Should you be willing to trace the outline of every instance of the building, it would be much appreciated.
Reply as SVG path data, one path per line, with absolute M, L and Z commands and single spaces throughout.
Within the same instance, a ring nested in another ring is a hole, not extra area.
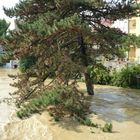
M 18 64 L 18 60 L 10 60 L 10 61 L 4 64 L 1 62 L 0 61 L 0 66 L 3 66 L 7 68 L 17 68 Z M 0 57 L 5 54 L 5 52 L 4 48 L 0 45 Z
M 140 34 L 140 17 L 132 17 L 132 18 L 128 20 L 128 32 L 129 34 L 133 34 L 137 36 L 139 36 Z M 131 46 L 129 51 L 128 54 L 128 59 L 132 61 L 136 61 L 136 62 L 140 63 L 140 48 L 137 48 L 133 46 Z M 140 3 L 140 0 L 139 1 Z

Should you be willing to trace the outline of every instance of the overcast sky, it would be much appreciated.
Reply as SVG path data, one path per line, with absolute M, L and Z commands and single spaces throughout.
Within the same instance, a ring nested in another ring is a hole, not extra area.
M 17 2 L 18 4 L 19 0 L 0 0 L 0 19 L 4 19 L 3 18 L 7 20 L 9 22 L 11 22 L 10 29 L 13 29 L 14 27 L 14 22 L 13 21 L 14 19 L 9 18 L 4 14 L 3 10 L 3 6 L 8 8 L 13 7 Z

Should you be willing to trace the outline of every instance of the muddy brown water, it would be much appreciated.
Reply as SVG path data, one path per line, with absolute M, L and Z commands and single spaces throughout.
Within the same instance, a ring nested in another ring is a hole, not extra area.
M 106 121 L 117 121 L 121 122 L 126 121 L 133 121 L 137 123 L 140 123 L 140 90 L 132 89 L 127 89 L 114 87 L 108 86 L 98 86 L 96 89 L 95 95 L 92 100 L 91 103 L 91 110 L 99 115 L 99 117 Z
M 95 95 L 91 100 L 91 105 L 90 109 L 95 113 L 95 112 L 100 116 L 98 117 L 106 121 L 117 121 L 121 122 L 126 121 L 133 121 L 137 123 L 140 123 L 140 90 L 128 89 L 119 88 L 115 87 L 107 86 L 95 86 Z M 0 68 L 0 127 L 7 123 L 10 119 L 12 113 L 15 109 L 14 105 L 9 105 L 2 101 L 8 98 L 11 98 L 9 94 L 10 91 L 11 93 L 14 89 L 8 85 L 14 81 L 8 77 L 8 74 L 13 74 L 17 73 L 17 70 L 12 69 L 8 69 Z
M 2 128 L 9 120 L 14 109 L 15 109 L 14 105 L 10 104 L 10 106 L 7 102 L 11 100 L 11 96 L 8 94 L 11 92 L 13 92 L 14 88 L 12 88 L 9 84 L 13 82 L 13 80 L 8 77 L 8 74 L 15 74 L 16 72 L 16 71 L 12 69 L 8 69 L 0 68 L 0 128 Z

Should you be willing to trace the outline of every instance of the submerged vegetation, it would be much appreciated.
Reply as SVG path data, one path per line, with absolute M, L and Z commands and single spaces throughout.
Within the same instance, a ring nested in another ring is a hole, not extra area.
M 46 110 L 46 108 L 51 115 L 52 116 L 61 118 L 67 115 L 68 117 L 68 115 L 72 117 L 79 117 L 83 118 L 88 110 L 88 106 L 86 105 L 85 98 L 83 95 L 83 93 L 79 92 L 75 86 L 71 85 L 69 86 L 55 85 L 54 87 L 49 90 L 46 90 L 40 97 L 33 99 L 31 99 L 31 101 L 22 106 L 22 108 L 17 112 L 18 116 L 18 117 L 23 118 L 28 117 L 34 113 L 39 112 L 42 110 Z
M 106 123 L 102 128 L 102 126 L 98 124 L 94 124 L 90 119 L 86 117 L 89 114 L 88 109 L 89 106 L 87 105 L 84 94 L 78 91 L 73 85 L 69 86 L 65 86 L 55 85 L 52 90 L 45 91 L 42 96 L 38 97 L 40 98 L 33 99 L 29 102 L 23 105 L 17 113 L 17 116 L 22 119 L 30 117 L 31 115 L 35 113 L 39 113 L 45 110 L 47 110 L 52 117 L 53 117 L 55 121 L 59 121 L 62 120 L 63 117 L 68 117 L 76 119 L 77 121 L 83 125 L 85 125 L 91 127 L 99 128 L 100 129 L 104 132 L 112 132 L 112 124 Z

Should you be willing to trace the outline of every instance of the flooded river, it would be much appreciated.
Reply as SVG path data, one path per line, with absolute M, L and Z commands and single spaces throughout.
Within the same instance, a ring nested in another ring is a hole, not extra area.
M 92 111 L 97 113 L 101 118 L 107 121 L 117 121 L 121 122 L 126 121 L 133 121 L 140 124 L 140 90 L 130 89 L 126 89 L 114 87 L 108 86 L 97 86 L 96 89 L 95 95 L 93 98 L 91 108 Z
M 9 69 L 4 69 L 0 68 L 0 128 L 2 128 L 4 124 L 6 124 L 9 120 L 14 109 L 15 109 L 14 105 L 9 104 L 11 105 L 9 105 L 7 102 L 11 100 L 11 95 L 10 97 L 9 93 L 13 92 L 14 88 L 12 88 L 9 84 L 13 82 L 13 80 L 8 77 L 8 74 L 15 74 L 16 72 L 15 70 Z
M 91 110 L 95 113 L 97 113 L 100 119 L 107 121 L 115 121 L 120 122 L 131 121 L 140 124 L 140 90 L 128 89 L 119 88 L 115 87 L 107 86 L 95 86 L 95 96 L 92 98 L 91 103 Z M 3 101 L 8 98 L 9 99 L 11 98 L 9 94 L 10 91 L 11 93 L 14 89 L 8 85 L 14 81 L 8 77 L 8 74 L 14 74 L 18 71 L 11 69 L 4 69 L 0 68 L 0 128 L 9 121 L 12 113 L 15 109 L 14 105 L 9 105 Z

